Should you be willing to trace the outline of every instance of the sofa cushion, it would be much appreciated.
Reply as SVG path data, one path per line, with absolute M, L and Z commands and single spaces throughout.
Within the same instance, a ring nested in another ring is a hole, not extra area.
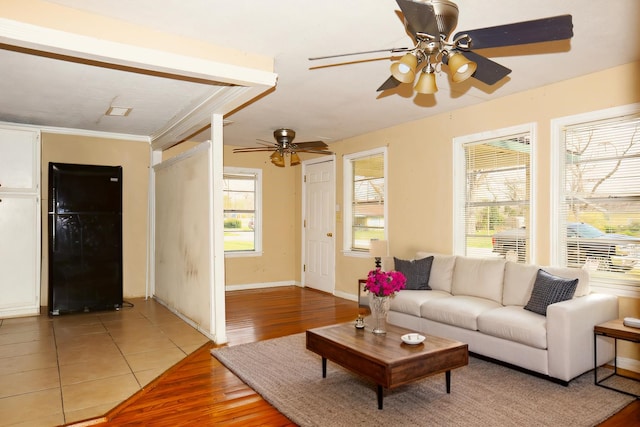
M 431 289 L 444 291 L 450 293 L 452 284 L 453 272 L 456 260 L 456 256 L 424 252 L 417 252 L 416 257 L 418 259 L 433 256 L 434 258 L 432 264 L 429 282 Z
M 524 308 L 539 314 L 546 316 L 547 307 L 552 304 L 559 302 L 568 300 L 573 298 L 579 279 L 565 279 L 551 274 L 539 268 L 533 288 L 531 296 L 527 304 Z
M 433 256 L 414 260 L 403 260 L 394 257 L 394 262 L 395 270 L 404 274 L 406 278 L 406 285 L 405 289 L 410 290 L 430 290 L 429 283 L 429 278 L 433 260 Z
M 537 314 L 530 311 L 524 310 L 522 306 L 507 306 L 487 311 L 479 315 L 478 320 L 478 330 L 482 333 L 504 339 L 521 343 L 533 347 L 543 349 L 547 349 L 546 317 Z
M 504 279 L 502 304 L 506 306 L 511 305 L 523 306 L 527 304 L 531 294 L 539 266 L 528 264 L 524 264 L 508 261 L 505 266 L 505 272 Z
M 578 297 L 588 295 L 590 292 L 590 280 L 589 271 L 581 268 L 562 267 L 546 266 L 540 267 L 541 268 L 552 275 L 568 279 L 579 279 L 579 281 L 575 292 L 574 297 Z
M 505 265 L 506 261 L 503 259 L 490 259 L 463 257 L 458 257 L 454 270 L 451 294 L 456 295 L 466 295 L 489 299 L 502 304 L 503 284 Z
M 434 299 L 447 297 L 451 297 L 451 295 L 443 291 L 431 290 L 410 290 L 404 289 L 399 292 L 398 291 L 392 299 L 391 297 L 390 310 L 408 314 L 418 317 L 420 317 L 420 307 L 425 302 Z
M 432 299 L 423 303 L 420 310 L 421 317 L 435 321 L 471 330 L 478 330 L 477 317 L 487 311 L 501 307 L 501 305 L 493 300 L 469 296 L 453 296 L 446 298 Z

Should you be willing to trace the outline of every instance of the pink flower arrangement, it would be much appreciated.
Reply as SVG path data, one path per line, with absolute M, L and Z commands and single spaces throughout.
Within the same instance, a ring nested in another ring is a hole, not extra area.
M 406 284 L 406 278 L 403 273 L 396 271 L 385 272 L 378 268 L 369 272 L 365 286 L 366 290 L 377 296 L 392 296 L 398 291 L 404 289 Z

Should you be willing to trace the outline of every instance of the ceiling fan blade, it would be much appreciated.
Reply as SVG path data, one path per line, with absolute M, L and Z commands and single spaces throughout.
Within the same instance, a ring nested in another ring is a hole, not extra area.
M 300 150 L 296 150 L 296 152 L 301 152 L 319 154 L 334 154 L 333 152 L 326 150 L 322 150 L 306 149 L 302 149 Z
M 401 82 L 396 79 L 392 76 L 390 76 L 377 90 L 378 92 L 394 88 L 401 84 Z
M 276 142 L 259 139 L 256 139 L 257 142 L 262 145 L 267 146 L 277 146 L 277 144 Z
M 439 38 L 440 32 L 438 28 L 433 5 L 426 3 L 418 2 L 410 0 L 396 0 L 396 1 L 404 16 L 409 32 L 414 35 L 419 32 L 428 34 L 433 36 Z
M 246 147 L 244 148 L 238 148 L 233 150 L 233 153 L 258 152 L 271 151 L 275 151 L 278 149 L 275 147 L 270 148 L 266 147 Z
M 322 141 L 308 141 L 306 142 L 297 142 L 293 144 L 299 149 L 314 148 L 325 148 L 329 146 L 324 142 Z
M 572 15 L 561 15 L 558 16 L 528 21 L 472 30 L 458 33 L 454 36 L 454 40 L 461 36 L 468 35 L 471 39 L 470 49 L 482 49 L 534 43 L 568 39 L 573 36 Z
M 493 85 L 509 74 L 512 70 L 497 63 L 483 56 L 471 51 L 463 51 L 462 54 L 468 59 L 475 62 L 477 64 L 477 68 L 472 77 L 488 85 Z
M 337 54 L 333 55 L 313 57 L 308 58 L 308 60 L 317 60 L 335 58 L 339 57 L 356 55 L 373 53 L 386 52 L 395 53 L 408 51 L 413 48 L 404 47 L 402 48 L 395 48 L 375 50 L 364 51 L 348 53 Z

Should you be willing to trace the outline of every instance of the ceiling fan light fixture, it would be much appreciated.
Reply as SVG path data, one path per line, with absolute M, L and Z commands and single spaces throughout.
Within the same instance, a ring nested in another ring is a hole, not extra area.
M 435 94 L 438 89 L 436 83 L 436 78 L 433 67 L 430 65 L 425 68 L 419 77 L 417 83 L 415 87 L 416 92 L 423 94 Z
M 291 153 L 290 161 L 290 165 L 293 166 L 299 165 L 301 162 L 300 157 L 294 152 Z
M 394 78 L 402 83 L 411 83 L 414 81 L 416 68 L 418 63 L 418 59 L 416 55 L 412 53 L 407 53 L 398 61 L 392 64 L 390 68 L 392 74 Z
M 284 167 L 285 165 L 284 157 L 282 155 L 279 151 L 274 151 L 274 152 L 270 157 L 272 163 L 276 166 L 280 167 Z
M 452 80 L 457 83 L 459 83 L 471 77 L 475 72 L 477 68 L 477 64 L 474 62 L 469 60 L 462 54 L 458 52 L 452 52 L 448 59 L 448 65 L 451 71 L 452 75 Z

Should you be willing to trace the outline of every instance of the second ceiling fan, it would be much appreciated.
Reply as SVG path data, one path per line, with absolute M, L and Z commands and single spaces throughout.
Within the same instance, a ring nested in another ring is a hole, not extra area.
M 407 31 L 411 34 L 415 44 L 413 48 L 396 48 L 309 58 L 313 60 L 377 52 L 405 53 L 400 60 L 391 64 L 391 75 L 376 91 L 382 91 L 394 88 L 403 83 L 413 83 L 417 74 L 420 73 L 415 86 L 416 93 L 432 94 L 437 91 L 435 72 L 440 64 L 448 65 L 452 81 L 458 83 L 470 78 L 474 78 L 488 85 L 493 85 L 509 74 L 511 70 L 479 54 L 475 50 L 485 49 L 569 39 L 573 36 L 573 27 L 571 14 L 458 32 L 450 40 L 449 35 L 457 25 L 458 17 L 458 7 L 454 2 L 446 0 L 396 0 L 403 14 Z
M 334 153 L 328 150 L 328 145 L 322 141 L 312 141 L 293 143 L 296 134 L 294 130 L 285 128 L 280 128 L 273 132 L 275 142 L 259 141 L 262 145 L 258 147 L 247 147 L 234 149 L 233 153 L 258 152 L 265 151 L 274 153 L 270 157 L 271 161 L 275 166 L 284 167 L 286 157 L 290 156 L 290 165 L 293 166 L 300 164 L 300 158 L 297 153 L 303 152 L 326 155 Z

